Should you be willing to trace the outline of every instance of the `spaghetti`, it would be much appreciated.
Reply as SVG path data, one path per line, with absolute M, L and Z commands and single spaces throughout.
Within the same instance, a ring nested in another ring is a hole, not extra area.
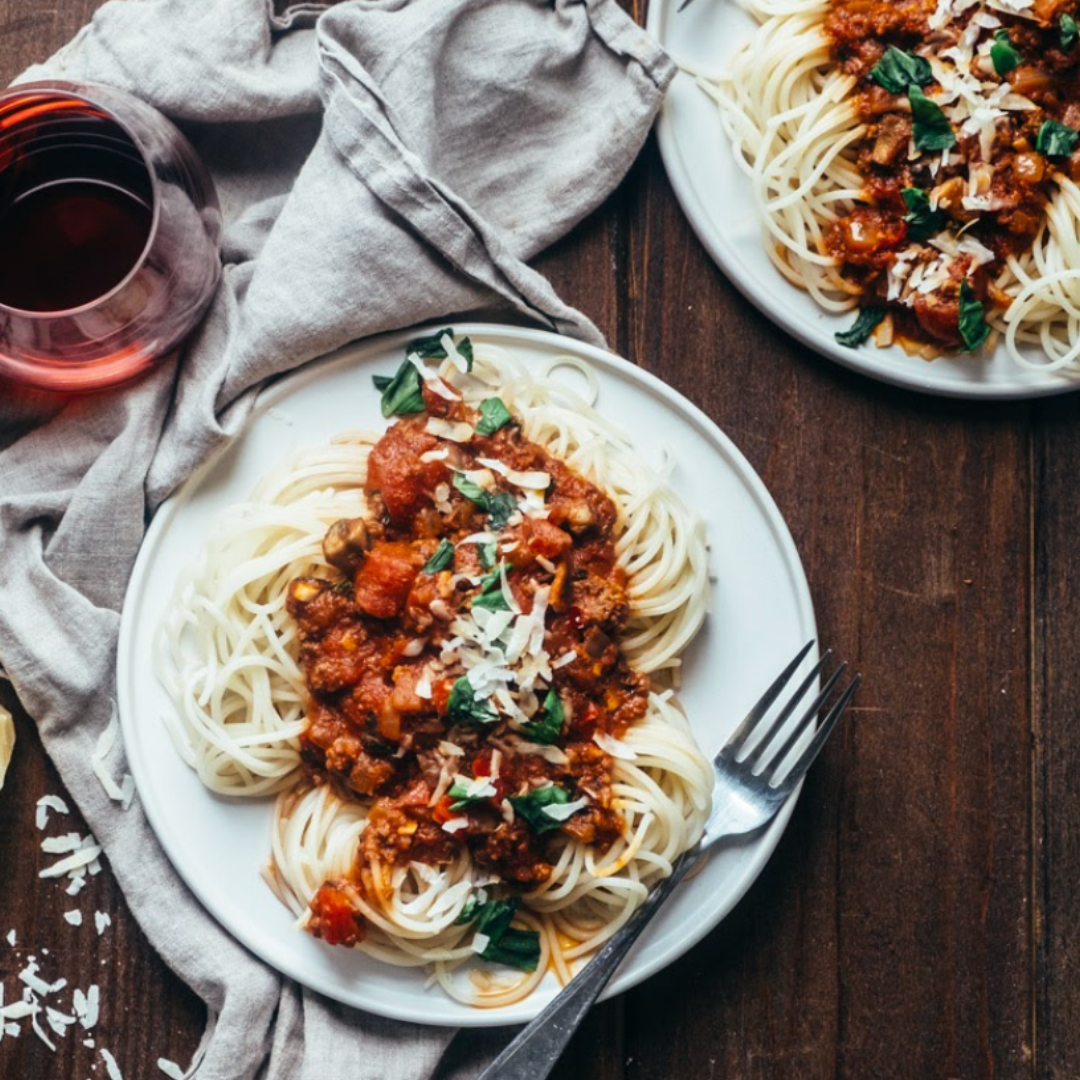
M 395 380 L 383 379 L 384 406 L 407 403 L 388 434 L 347 433 L 264 480 L 249 502 L 226 513 L 204 553 L 182 576 L 159 638 L 159 674 L 178 707 L 168 724 L 181 753 L 207 786 L 226 795 L 277 795 L 268 882 L 310 932 L 394 964 L 423 967 L 455 998 L 485 1007 L 507 1004 L 529 994 L 549 970 L 564 982 L 631 914 L 701 832 L 708 812 L 713 777 L 672 697 L 682 651 L 703 622 L 708 587 L 705 544 L 700 524 L 622 435 L 595 411 L 596 379 L 577 359 L 559 359 L 586 378 L 584 396 L 544 371 L 535 376 L 507 352 L 442 335 L 418 343 Z
M 786 279 L 807 290 L 825 311 L 863 310 L 855 326 L 836 337 L 844 345 L 858 345 L 871 335 L 881 347 L 895 342 L 926 357 L 953 350 L 976 352 L 1000 336 L 1009 355 L 1021 366 L 1047 371 L 1071 365 L 1080 353 L 1080 42 L 1072 4 L 1062 0 L 751 0 L 745 5 L 761 25 L 718 75 L 690 71 L 719 107 L 722 122 L 766 225 L 770 259 Z

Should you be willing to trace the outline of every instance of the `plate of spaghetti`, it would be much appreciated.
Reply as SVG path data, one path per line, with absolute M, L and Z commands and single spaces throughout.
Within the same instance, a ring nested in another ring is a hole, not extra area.
M 656 379 L 608 353 L 543 332 L 472 324 L 377 339 L 316 363 L 264 392 L 242 437 L 189 481 L 155 516 L 135 569 L 123 615 L 118 672 L 119 709 L 131 766 L 149 820 L 179 873 L 221 923 L 257 955 L 309 987 L 369 1012 L 428 1023 L 480 1025 L 521 1022 L 533 1016 L 630 916 L 700 834 L 711 804 L 711 754 L 770 679 L 777 659 L 814 635 L 813 613 L 801 564 L 782 519 L 752 468 L 707 418 Z M 761 869 L 784 828 L 790 808 L 766 832 L 718 852 L 651 926 L 610 991 L 625 990 L 683 953 L 729 911 Z
M 653 0 L 647 23 L 681 66 L 661 114 L 658 141 L 677 197 L 699 237 L 735 285 L 772 320 L 805 344 L 842 364 L 896 385 L 955 397 L 1028 398 L 1069 391 L 1080 385 L 1080 18 L 1072 0 L 750 0 L 742 4 L 699 0 L 680 13 L 671 0 Z

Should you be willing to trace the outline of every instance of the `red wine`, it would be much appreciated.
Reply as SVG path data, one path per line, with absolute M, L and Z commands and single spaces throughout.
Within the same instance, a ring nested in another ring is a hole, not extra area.
M 143 373 L 171 352 L 196 324 L 212 298 L 219 275 L 220 210 L 210 177 L 187 140 L 166 118 L 135 97 L 106 85 L 65 83 L 27 85 L 0 92 L 0 396 L 8 379 L 52 390 L 82 392 L 118 385 Z
M 104 296 L 124 279 L 137 262 L 148 240 L 153 211 L 138 195 L 112 183 L 90 179 L 57 180 L 26 192 L 0 209 L 0 304 L 29 311 L 56 312 L 78 307 Z

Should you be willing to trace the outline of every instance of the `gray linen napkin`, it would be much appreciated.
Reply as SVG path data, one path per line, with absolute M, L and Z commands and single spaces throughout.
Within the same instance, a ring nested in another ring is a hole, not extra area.
M 224 278 L 209 315 L 184 352 L 125 390 L 71 401 L 0 384 L 0 660 L 106 854 L 132 910 L 161 957 L 205 1000 L 211 1020 L 197 1059 L 197 1080 L 368 1080 L 469 1074 L 492 1045 L 492 1036 L 452 1041 L 452 1031 L 382 1021 L 311 994 L 254 959 L 214 922 L 187 891 L 157 845 L 137 802 L 125 813 L 108 799 L 87 763 L 110 714 L 119 610 L 146 522 L 163 499 L 215 448 L 241 431 L 257 390 L 267 379 L 356 338 L 484 305 L 506 304 L 552 328 L 596 342 L 601 335 L 524 263 L 594 209 L 621 179 L 640 149 L 674 69 L 662 52 L 609 0 L 353 0 L 331 8 L 306 2 L 275 16 L 270 0 L 127 0 L 107 4 L 63 51 L 22 78 L 72 77 L 107 82 L 135 92 L 178 121 L 205 158 L 217 182 L 225 216 Z M 148 1062 L 119 1062 L 134 1074 L 147 1076 Z M 108 763 L 118 776 L 125 768 L 119 750 Z

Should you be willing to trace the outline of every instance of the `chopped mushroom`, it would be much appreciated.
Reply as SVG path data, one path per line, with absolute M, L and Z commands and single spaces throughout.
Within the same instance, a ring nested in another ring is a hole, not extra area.
M 323 553 L 328 563 L 346 573 L 351 573 L 356 570 L 370 546 L 370 539 L 367 527 L 362 518 L 340 519 L 334 523 L 327 532 L 323 542 Z

